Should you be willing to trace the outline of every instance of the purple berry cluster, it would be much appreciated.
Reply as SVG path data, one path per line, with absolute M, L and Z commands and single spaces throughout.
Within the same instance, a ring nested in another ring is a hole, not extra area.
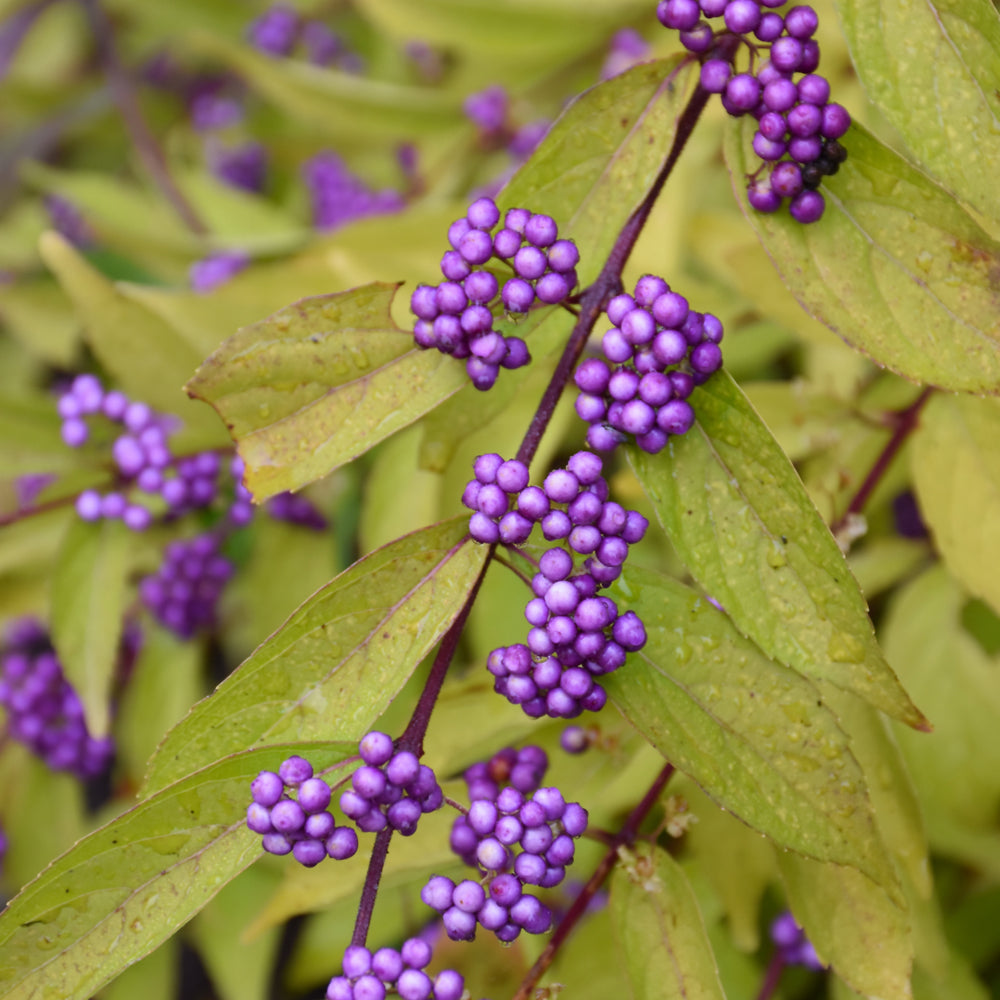
M 510 119 L 511 104 L 510 97 L 504 86 L 492 85 L 468 96 L 464 102 L 463 109 L 466 116 L 478 129 L 480 145 L 489 149 L 505 148 L 515 166 L 528 158 L 552 125 L 549 120 L 538 120 L 517 126 Z M 489 187 L 497 191 L 513 169 L 507 171 Z
M 229 250 L 212 254 L 192 264 L 189 270 L 189 281 L 192 291 L 201 294 L 207 294 L 231 280 L 249 265 L 251 257 L 243 250 Z
M 597 593 L 619 577 L 631 545 L 641 540 L 649 523 L 642 515 L 608 499 L 608 486 L 602 475 L 603 460 L 591 452 L 581 451 L 570 457 L 565 468 L 550 471 L 541 487 L 529 486 L 525 464 L 490 453 L 475 459 L 474 476 L 463 493 L 463 503 L 474 511 L 470 519 L 470 535 L 483 543 L 522 544 L 538 522 L 547 541 L 564 540 L 567 545 L 548 549 L 538 561 L 538 570 L 531 582 L 533 596 L 524 610 L 530 629 L 525 643 L 493 650 L 487 665 L 493 676 L 495 690 L 532 717 L 572 718 L 584 711 L 598 711 L 606 703 L 606 694 L 596 678 L 622 667 L 628 652 L 640 650 L 647 640 L 643 623 L 633 611 L 620 614 L 614 601 Z
M 114 745 L 110 738 L 96 739 L 87 731 L 82 704 L 76 692 L 66 678 L 47 631 L 36 620 L 24 619 L 9 625 L 0 659 L 0 703 L 6 711 L 8 731 L 12 737 L 25 745 L 53 770 L 70 772 L 82 781 L 92 778 L 104 772 L 113 755 Z
M 509 314 L 525 314 L 535 303 L 556 304 L 565 301 L 577 284 L 578 251 L 574 242 L 558 238 L 558 226 L 551 217 L 516 208 L 508 210 L 499 229 L 501 211 L 490 197 L 481 197 L 471 205 L 466 215 L 449 226 L 448 238 L 452 248 L 442 256 L 441 269 L 445 280 L 436 286 L 418 285 L 411 297 L 411 309 L 417 317 L 413 335 L 420 349 L 435 348 L 458 359 L 465 359 L 467 372 L 475 387 L 483 391 L 493 387 L 501 368 L 516 369 L 530 362 L 529 350 L 521 338 L 504 336 L 494 329 L 494 308 L 501 305 Z M 515 274 L 501 285 L 495 274 L 484 266 L 492 260 L 504 262 Z
M 385 733 L 372 731 L 359 742 L 359 753 L 364 764 L 351 775 L 351 788 L 341 794 L 339 803 L 342 811 L 364 832 L 378 832 L 388 826 L 406 837 L 415 833 L 420 815 L 439 809 L 445 799 L 432 769 L 422 764 L 411 751 L 395 751 L 392 738 Z
M 749 179 L 748 200 L 760 212 L 775 212 L 788 198 L 790 215 L 801 223 L 813 223 L 822 216 L 826 203 L 817 189 L 824 176 L 834 175 L 848 154 L 838 141 L 850 127 L 850 115 L 841 105 L 830 102 L 830 83 L 817 72 L 821 49 L 814 37 L 819 22 L 815 10 L 807 5 L 797 5 L 780 14 L 770 8 L 782 7 L 785 0 L 661 0 L 657 9 L 658 19 L 667 27 L 679 30 L 682 44 L 692 52 L 704 57 L 700 83 L 705 90 L 720 94 L 726 111 L 736 118 L 750 113 L 759 122 L 752 146 L 769 172 L 762 180 L 760 170 Z M 769 57 L 753 72 L 735 73 L 731 61 L 714 52 L 718 39 L 708 21 L 722 17 L 725 33 L 740 36 L 753 35 L 757 42 L 751 43 L 752 60 L 757 55 L 759 42 L 769 46 Z
M 297 861 L 307 867 L 313 867 L 326 857 L 341 860 L 351 857 L 358 851 L 357 833 L 350 826 L 337 827 L 334 816 L 327 810 L 332 797 L 330 787 L 320 778 L 314 777 L 312 764 L 300 756 L 291 756 L 282 763 L 277 772 L 261 771 L 251 784 L 252 801 L 247 810 L 247 826 L 254 832 L 262 835 L 262 845 L 265 851 L 277 855 L 292 854 Z M 287 792 L 292 788 L 297 792 L 293 799 Z
M 813 970 L 821 970 L 826 967 L 820 960 L 813 946 L 790 912 L 786 911 L 772 921 L 770 931 L 771 937 L 778 950 L 779 955 L 783 963 L 789 965 L 800 965 Z
M 268 156 L 266 148 L 260 143 L 255 141 L 244 142 L 236 145 L 225 145 L 211 140 L 206 146 L 206 156 L 209 169 L 213 176 L 231 187 L 255 193 L 263 191 L 267 178 Z
M 524 887 L 553 888 L 562 882 L 575 853 L 574 840 L 587 829 L 587 811 L 576 803 L 567 803 L 556 787 L 540 787 L 548 762 L 543 749 L 529 745 L 518 751 L 505 747 L 488 762 L 473 765 L 465 774 L 471 804 L 466 812 L 454 821 L 449 844 L 465 863 L 484 872 L 482 879 L 456 882 L 446 876 L 434 875 L 421 891 L 422 901 L 441 914 L 446 933 L 452 940 L 473 940 L 478 925 L 494 933 L 503 942 L 513 941 L 523 930 L 533 934 L 547 933 L 553 923 L 552 911 Z
M 333 152 L 320 152 L 304 163 L 301 171 L 309 194 L 313 227 L 328 233 L 356 219 L 399 211 L 405 204 L 403 197 L 394 190 L 374 191 L 359 177 L 350 172 L 342 159 Z
M 403 1000 L 460 1000 L 464 992 L 464 979 L 457 971 L 443 970 L 432 979 L 424 970 L 431 960 L 431 946 L 421 938 L 412 938 L 405 941 L 400 949 L 382 948 L 373 953 L 366 947 L 359 945 L 349 947 L 344 954 L 341 975 L 330 980 L 325 996 L 327 1000 L 383 1000 L 389 991 L 393 991 Z
M 162 625 L 183 639 L 190 639 L 200 631 L 212 628 L 216 623 L 217 606 L 226 584 L 233 574 L 235 566 L 219 551 L 221 539 L 218 533 L 210 532 L 185 540 L 175 540 L 165 547 L 162 563 L 156 572 L 140 580 L 139 592 L 142 602 Z
M 86 374 L 77 376 L 58 402 L 58 411 L 62 419 L 62 438 L 69 447 L 81 447 L 92 437 L 88 418 L 97 417 L 123 428 L 111 443 L 111 456 L 116 470 L 117 488 L 102 494 L 95 489 L 83 490 L 76 499 L 76 511 L 83 520 L 120 519 L 132 530 L 144 531 L 154 520 L 153 510 L 140 500 L 146 499 L 161 507 L 165 504 L 167 515 L 178 516 L 209 505 L 216 497 L 220 459 L 214 452 L 205 452 L 176 460 L 169 448 L 170 419 L 157 414 L 145 403 L 130 400 L 119 390 L 106 391 L 97 377 Z
M 247 38 L 251 45 L 264 54 L 279 58 L 291 56 L 299 45 L 308 61 L 317 66 L 328 66 L 336 64 L 345 71 L 356 71 L 358 67 L 358 56 L 348 50 L 342 38 L 322 21 L 301 18 L 299 14 L 292 6 L 280 3 L 272 6 L 251 22 L 247 29 Z
M 694 423 L 694 411 L 687 400 L 695 385 L 702 383 L 723 365 L 720 345 L 724 327 L 715 315 L 691 310 L 686 299 L 672 290 L 662 278 L 646 274 L 636 283 L 634 296 L 623 292 L 609 301 L 606 314 L 614 326 L 602 336 L 602 358 L 588 358 L 578 367 L 573 380 L 581 391 L 576 401 L 577 414 L 588 424 L 587 443 L 597 451 L 610 451 L 633 435 L 638 446 L 652 455 L 664 449 L 671 435 L 685 434 Z

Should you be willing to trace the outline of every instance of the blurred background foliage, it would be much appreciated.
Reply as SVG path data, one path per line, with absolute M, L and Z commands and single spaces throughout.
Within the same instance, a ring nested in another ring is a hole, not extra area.
M 406 282 L 394 305 L 395 320 L 405 327 L 409 287 L 434 278 L 446 228 L 478 190 L 494 190 L 524 159 L 511 143 L 544 128 L 575 95 L 635 61 L 680 53 L 675 37 L 657 25 L 650 0 L 464 0 L 362 0 L 291 5 L 336 37 L 335 53 L 319 65 L 302 48 L 277 58 L 248 44 L 248 27 L 267 5 L 239 0 L 105 0 L 95 17 L 71 0 L 0 0 L 0 515 L 0 615 L 49 615 L 51 586 L 73 511 L 60 502 L 100 476 L 99 460 L 61 445 L 53 392 L 72 373 L 96 368 L 146 388 L 148 402 L 185 420 L 188 447 L 224 447 L 230 439 L 215 414 L 179 389 L 203 359 L 232 333 L 298 299 L 378 280 Z M 840 532 L 891 664 L 937 730 L 932 738 L 892 725 L 927 824 L 937 896 L 925 919 L 942 922 L 948 949 L 916 974 L 912 991 L 921 1000 L 1000 997 L 1000 610 L 994 565 L 959 556 L 942 561 L 947 533 L 928 534 L 920 515 L 934 507 L 946 465 L 959 455 L 992 476 L 979 516 L 998 518 L 997 408 L 938 396 L 942 418 L 979 431 L 912 439 L 865 506 L 865 530 Z M 116 693 L 117 761 L 110 786 L 95 788 L 47 770 L 11 739 L 0 748 L 0 820 L 10 841 L 1 882 L 8 897 L 80 836 L 127 807 L 162 734 L 314 590 L 364 552 L 461 510 L 459 499 L 474 455 L 515 448 L 534 407 L 520 397 L 480 428 L 436 453 L 433 414 L 305 491 L 335 527 L 320 537 L 283 522 L 259 519 L 228 546 L 240 570 L 225 596 L 219 629 L 196 642 L 182 642 L 148 620 L 134 674 Z M 654 271 L 726 324 L 726 364 L 797 468 L 822 517 L 837 524 L 892 431 L 886 415 L 912 404 L 918 389 L 867 360 L 798 307 L 740 213 L 721 151 L 725 113 L 713 103 L 700 123 L 630 261 L 625 284 Z M 102 991 L 106 1000 L 317 995 L 352 924 L 362 867 L 305 873 L 271 859 L 232 882 L 183 932 Z M 697 897 L 729 997 L 753 996 L 768 958 L 764 927 L 784 904 L 775 850 L 682 779 L 670 786 L 672 808 L 699 817 L 675 849 Z M 447 688 L 428 743 L 429 762 L 455 770 L 505 741 L 530 738 L 554 749 L 559 725 L 538 726 L 498 699 L 481 700 L 483 658 L 517 628 L 520 590 L 513 576 L 490 573 L 466 634 L 461 660 L 470 669 Z M 613 824 L 645 788 L 660 759 L 620 719 L 601 717 L 597 752 L 565 768 L 598 823 Z M 335 153 L 369 192 L 396 192 L 395 211 L 321 224 L 303 164 L 324 151 Z M 817 0 L 824 68 L 839 102 L 888 145 L 905 146 L 858 82 L 831 0 Z M 554 970 L 570 997 L 617 996 L 622 975 L 608 951 L 609 913 L 596 913 Z M 510 994 L 539 946 L 529 942 L 506 951 L 483 943 L 444 947 L 441 962 L 461 961 L 473 994 Z M 394 853 L 385 902 L 377 911 L 372 938 L 388 940 L 411 928 L 428 857 L 406 845 Z M 494 85 L 510 95 L 506 123 L 493 133 L 469 119 L 464 102 Z M 224 250 L 246 254 L 246 267 L 212 289 L 192 287 L 192 266 Z M 254 144 L 263 151 L 261 182 L 239 187 L 220 174 L 223 156 Z M 782 997 L 852 996 L 845 984 L 803 970 L 786 977 Z M 563 405 L 536 461 L 543 468 L 574 446 L 571 409 Z M 684 577 L 680 562 L 659 534 L 635 553 L 639 563 Z M 127 579 L 155 566 L 162 532 L 132 540 Z M 612 480 L 618 501 L 644 510 L 642 491 L 623 463 Z M 420 671 L 382 719 L 382 729 L 401 727 L 421 681 Z M 20 518 L 20 480 L 48 476 L 36 498 L 45 512 Z M 639 39 L 632 54 L 612 41 L 624 29 Z M 598 853 L 592 844 L 577 862 L 582 872 Z M 439 871 L 455 867 L 442 850 Z

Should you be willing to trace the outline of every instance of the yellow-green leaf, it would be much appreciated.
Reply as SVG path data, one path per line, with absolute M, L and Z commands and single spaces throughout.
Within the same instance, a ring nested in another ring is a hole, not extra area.
M 417 38 L 443 47 L 492 54 L 499 52 L 515 59 L 543 57 L 557 59 L 564 53 L 584 50 L 603 43 L 616 28 L 647 11 L 641 0 L 589 0 L 583 17 L 580 7 L 571 0 L 508 0 L 501 6 L 478 0 L 424 0 L 418 6 L 403 0 L 361 0 L 358 7 L 384 30 L 402 42 Z
M 68 242 L 53 232 L 44 234 L 40 244 L 42 256 L 76 306 L 85 328 L 85 338 L 99 360 L 124 391 L 155 408 L 181 417 L 187 425 L 205 434 L 205 447 L 225 442 L 224 430 L 209 409 L 186 399 L 183 390 L 184 384 L 202 358 L 177 330 L 146 309 L 124 297 L 114 286 L 94 270 Z
M 920 164 L 960 198 L 996 222 L 1000 222 L 995 165 L 1000 159 L 1000 15 L 991 0 L 937 0 L 915 4 L 906 0 L 838 0 L 837 6 L 854 65 L 869 97 L 898 131 Z
M 896 877 L 879 837 L 864 775 L 851 750 L 850 740 L 809 680 L 770 659 L 739 633 L 728 618 L 697 593 L 670 578 L 646 569 L 628 568 L 613 591 L 618 604 L 636 611 L 647 628 L 648 644 L 606 680 L 607 691 L 628 720 L 670 761 L 695 780 L 714 801 L 783 847 L 827 861 L 853 866 L 895 892 Z
M 436 351 L 420 351 L 414 347 L 412 335 L 394 324 L 389 310 L 397 285 L 373 284 L 345 292 L 302 300 L 235 334 L 204 362 L 188 385 L 189 393 L 212 404 L 224 419 L 247 466 L 246 483 L 258 501 L 322 477 L 418 418 L 468 383 L 464 364 Z
M 768 655 L 810 677 L 828 681 L 854 693 L 889 714 L 919 728 L 926 721 L 908 697 L 879 649 L 862 595 L 836 543 L 811 502 L 794 468 L 733 381 L 721 371 L 691 396 L 698 423 L 685 435 L 672 438 L 666 451 L 655 457 L 633 448 L 628 455 L 644 489 L 679 556 L 707 593 L 721 604 L 737 627 Z
M 260 769 L 276 769 L 282 760 L 295 752 L 307 755 L 318 771 L 332 767 L 352 754 L 352 747 L 341 744 L 294 744 L 284 747 L 253 750 L 228 757 L 165 788 L 87 836 L 49 866 L 12 901 L 0 916 L 0 980 L 6 987 L 4 1000 L 88 1000 L 97 989 L 162 943 L 218 893 L 223 886 L 263 854 L 259 838 L 244 823 L 250 783 Z
M 545 211 L 558 222 L 561 235 L 576 239 L 582 255 L 578 269 L 582 285 L 597 276 L 626 219 L 645 196 L 671 147 L 678 120 L 698 80 L 692 65 L 673 59 L 648 62 L 588 90 L 571 102 L 524 167 L 514 176 L 498 197 L 500 207 L 545 205 Z
M 914 951 L 911 929 L 907 915 L 882 889 L 856 870 L 813 860 L 793 853 L 781 853 L 778 860 L 793 912 L 823 962 L 832 966 L 835 972 L 862 995 L 887 1000 L 911 1000 L 910 980 Z
M 917 578 L 894 598 L 883 631 L 887 654 L 914 694 L 926 704 L 935 731 L 930 737 L 899 730 L 897 738 L 920 797 L 930 842 L 936 850 L 1000 874 L 1000 835 L 995 826 L 1000 806 L 1000 743 L 997 739 L 997 721 L 1000 717 L 1000 675 L 997 664 L 962 627 L 961 616 L 966 597 L 944 568 L 939 566 Z
M 115 674 L 126 594 L 126 576 L 129 568 L 132 533 L 119 521 L 107 520 L 91 523 L 75 518 L 71 521 L 58 557 L 52 582 L 51 619 L 52 637 L 66 676 L 81 698 L 88 730 L 95 738 L 107 735 L 110 722 L 110 696 Z
M 1000 486 L 1000 404 L 998 400 L 936 394 L 922 413 L 913 441 L 911 468 L 923 518 L 930 528 L 937 548 L 953 572 L 971 592 L 989 603 L 1000 614 Z
M 191 34 L 190 43 L 195 50 L 225 62 L 251 87 L 291 116 L 319 130 L 321 134 L 357 143 L 359 136 L 398 142 L 456 126 L 462 122 L 460 100 L 437 89 L 407 86 L 328 67 L 318 67 L 304 61 L 274 58 L 218 35 L 198 31 Z
M 258 743 L 310 739 L 359 739 L 385 709 L 426 654 L 431 650 L 458 614 L 485 561 L 486 547 L 467 540 L 467 519 L 462 517 L 410 534 L 360 560 L 311 597 L 207 698 L 203 700 L 168 734 L 150 764 L 145 790 L 154 790 L 221 757 Z
M 680 866 L 662 849 L 643 844 L 616 868 L 611 883 L 612 924 L 617 945 L 627 972 L 631 996 L 636 1000 L 725 1000 L 715 961 L 696 899 Z
M 856 123 L 842 140 L 850 155 L 838 174 L 825 182 L 826 213 L 817 224 L 801 226 L 784 210 L 766 216 L 747 206 L 745 176 L 755 169 L 750 143 L 753 124 L 732 122 L 726 133 L 725 150 L 739 202 L 784 281 L 806 311 L 878 363 L 910 379 L 958 391 L 1000 393 L 1000 292 L 995 278 L 1000 261 L 1000 247 L 942 188 Z

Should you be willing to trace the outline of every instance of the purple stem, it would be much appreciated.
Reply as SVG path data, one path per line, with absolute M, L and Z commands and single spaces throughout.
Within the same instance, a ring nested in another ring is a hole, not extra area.
M 443 637 L 426 683 L 406 729 L 395 745 L 398 750 L 407 750 L 419 757 L 423 754 L 423 742 L 433 709 L 485 574 L 488 558 L 482 568 L 458 615 Z M 367 871 L 352 939 L 352 945 L 365 945 L 381 878 L 393 831 L 388 826 L 376 837 Z
M 772 957 L 766 970 L 764 979 L 757 996 L 756 1000 L 770 1000 L 779 984 L 786 965 L 779 950 L 778 950 Z
M 562 394 L 589 336 L 608 300 L 621 290 L 621 279 L 624 268 L 663 188 L 688 141 L 711 95 L 699 85 L 678 121 L 672 147 L 646 195 L 624 225 L 598 277 L 580 296 L 580 312 L 563 353 L 517 454 L 517 458 L 526 464 L 530 464 Z M 718 50 L 728 52 L 731 44 L 725 37 Z
M 914 402 L 904 409 L 893 414 L 892 419 L 893 432 L 844 512 L 830 528 L 835 536 L 843 529 L 850 517 L 861 512 L 871 495 L 888 470 L 893 460 L 907 438 L 918 426 L 920 413 L 934 391 L 933 387 L 927 386 Z

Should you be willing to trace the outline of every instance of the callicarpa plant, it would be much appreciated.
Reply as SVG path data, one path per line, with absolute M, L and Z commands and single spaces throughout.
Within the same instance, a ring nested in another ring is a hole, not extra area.
M 989 0 L 917 5 L 896 0 L 591 0 L 289 2 L 28 0 L 0 4 L 0 600 L 0 983 L 11 1000 L 532 1000 L 542 997 L 731 1000 L 982 1000 L 1000 994 L 1000 274 L 1000 14 Z

